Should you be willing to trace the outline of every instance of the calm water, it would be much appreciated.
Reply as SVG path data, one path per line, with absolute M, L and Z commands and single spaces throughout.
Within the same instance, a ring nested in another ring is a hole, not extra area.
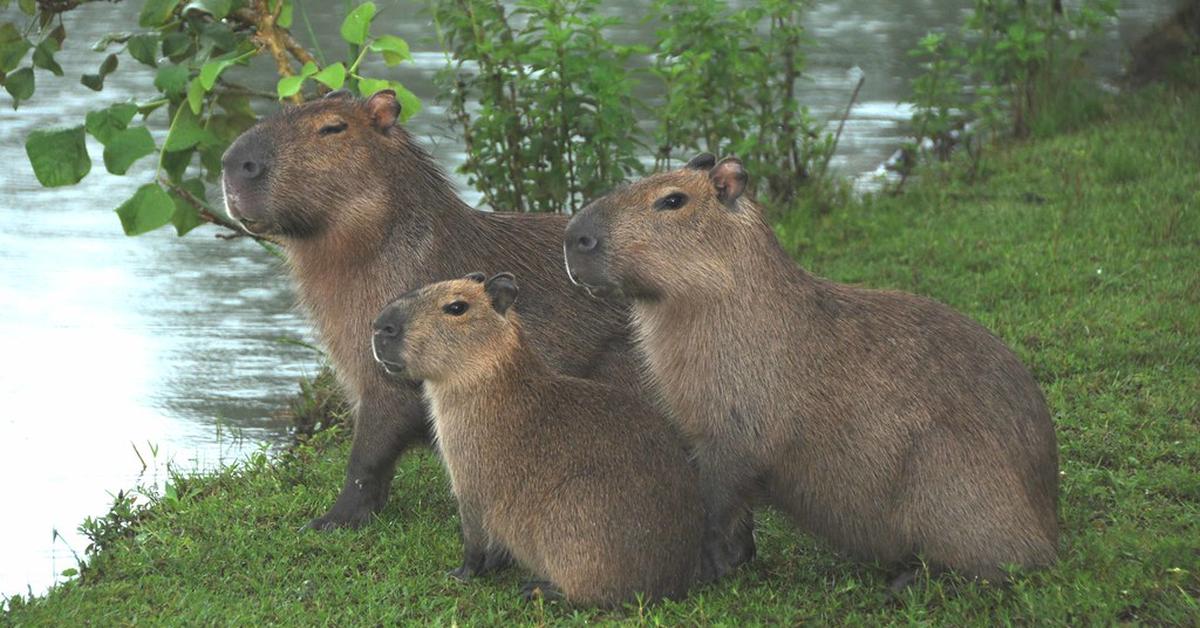
M 81 124 L 86 111 L 116 102 L 153 96 L 153 70 L 124 59 L 102 93 L 92 93 L 77 84 L 79 74 L 92 71 L 102 58 L 86 45 L 133 22 L 141 2 L 93 5 L 68 15 L 69 48 L 57 56 L 67 75 L 58 79 L 38 70 L 35 100 L 14 112 L 5 93 L 0 100 L 0 266 L 0 477 L 5 478 L 5 516 L 0 517 L 0 594 L 45 590 L 87 544 L 75 529 L 85 516 L 102 514 L 111 502 L 110 491 L 164 480 L 167 464 L 183 470 L 210 468 L 285 439 L 287 424 L 276 416 L 301 379 L 318 368 L 318 355 L 279 338 L 311 339 L 304 317 L 297 312 L 284 268 L 252 242 L 216 240 L 213 228 L 204 227 L 179 240 L 168 230 L 126 239 L 111 209 L 153 176 L 153 158 L 145 158 L 125 177 L 108 176 L 100 159 L 101 147 L 89 138 L 93 171 L 79 186 L 43 190 L 34 179 L 22 146 L 30 129 Z M 858 0 L 816 3 L 808 22 L 818 46 L 810 53 L 811 81 L 803 87 L 804 99 L 821 120 L 839 116 L 861 71 L 868 80 L 845 130 L 834 163 L 847 175 L 868 172 L 898 147 L 909 112 L 896 102 L 906 95 L 912 69 L 905 53 L 926 30 L 959 22 L 969 0 L 908 0 L 886 3 Z M 421 4 L 382 2 L 387 28 L 409 39 L 416 58 L 393 75 L 422 97 L 425 107 L 409 127 L 430 143 L 436 156 L 450 169 L 462 161 L 462 149 L 445 125 L 430 77 L 444 62 Z M 1105 50 L 1094 62 L 1105 72 L 1115 72 L 1129 43 L 1171 10 L 1171 0 L 1125 1 L 1120 23 L 1107 34 Z M 336 34 L 341 3 L 308 1 L 321 48 L 333 56 L 343 51 Z M 623 0 L 606 9 L 638 25 L 645 4 Z M 652 30 L 641 25 L 612 34 L 623 41 L 650 41 Z M 246 81 L 269 77 L 269 65 L 248 69 Z M 0 13 L 0 22 L 20 17 L 10 8 Z M 463 189 L 469 203 L 479 196 Z

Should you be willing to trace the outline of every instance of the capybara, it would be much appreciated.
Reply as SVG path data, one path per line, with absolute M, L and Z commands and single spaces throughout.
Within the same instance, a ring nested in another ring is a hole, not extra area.
M 522 300 L 529 345 L 555 371 L 605 382 L 626 390 L 639 390 L 638 365 L 628 336 L 626 307 L 592 300 L 570 284 L 562 272 L 561 237 L 567 218 L 562 215 L 494 213 L 473 210 L 461 201 L 441 169 L 403 128 L 395 124 L 400 109 L 393 92 L 384 90 L 363 101 L 341 91 L 266 118 L 239 137 L 223 156 L 223 180 L 227 211 L 249 231 L 279 243 L 286 253 L 301 303 L 312 316 L 344 390 L 355 407 L 354 435 L 344 486 L 330 511 L 309 523 L 316 529 L 361 525 L 382 508 L 388 496 L 398 454 L 427 438 L 426 408 L 416 382 L 387 376 L 371 357 L 371 321 L 393 297 L 434 280 L 460 276 L 476 268 L 506 268 L 520 273 L 529 283 Z
M 705 568 L 720 574 L 730 566 L 720 532 L 750 486 L 765 486 L 765 498 L 803 527 L 858 557 L 893 562 L 920 556 L 937 569 L 949 568 L 966 575 L 1002 579 L 1005 565 L 1044 566 L 1055 560 L 1058 529 L 1056 516 L 1058 471 L 1056 437 L 1044 397 L 1028 370 L 1001 341 L 975 322 L 940 303 L 910 294 L 842 285 L 804 272 L 782 249 L 757 204 L 742 196 L 748 177 L 740 160 L 703 154 L 677 170 L 648 176 L 594 201 L 572 219 L 564 237 L 568 271 L 575 281 L 598 290 L 616 291 L 631 299 L 634 333 L 652 382 L 695 451 L 706 508 Z
M 560 375 L 550 370 L 525 340 L 526 329 L 516 311 L 517 284 L 512 274 L 500 273 L 485 281 L 482 272 L 465 278 L 431 284 L 403 295 L 384 309 L 374 323 L 373 347 L 377 360 L 390 372 L 423 382 L 423 391 L 431 409 L 435 436 L 459 504 L 464 545 L 464 565 L 453 573 L 464 578 L 483 571 L 488 556 L 508 553 L 544 581 L 529 586 L 574 602 L 610 606 L 633 600 L 639 592 L 649 599 L 682 597 L 699 573 L 703 515 L 696 478 L 677 433 L 658 411 L 632 394 L 599 382 Z

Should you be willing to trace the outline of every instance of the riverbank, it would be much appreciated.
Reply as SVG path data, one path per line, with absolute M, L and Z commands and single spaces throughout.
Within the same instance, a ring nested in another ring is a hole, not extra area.
M 1129 621 L 1188 625 L 1200 613 L 1200 247 L 1200 93 L 1155 87 L 1115 101 L 1105 118 L 1075 133 L 996 149 L 973 185 L 930 171 L 901 196 L 867 199 L 819 218 L 795 216 L 779 230 L 804 267 L 840 281 L 907 290 L 934 297 L 972 316 L 999 334 L 1032 369 L 1048 398 L 1058 428 L 1062 474 L 1063 553 L 1057 567 L 999 586 L 946 577 L 919 582 L 895 599 L 885 593 L 889 569 L 847 561 L 767 512 L 760 517 L 759 558 L 732 577 L 696 591 L 685 601 L 611 612 L 573 609 L 561 604 L 523 604 L 516 595 L 520 570 L 464 584 L 444 575 L 459 559 L 457 516 L 444 474 L 428 451 L 405 457 L 397 472 L 391 502 L 377 520 L 362 530 L 319 534 L 298 529 L 332 503 L 345 466 L 348 429 L 329 429 L 292 451 L 275 457 L 262 454 L 213 474 L 175 478 L 148 508 L 117 507 L 88 534 L 100 548 L 78 578 L 34 599 L 14 598 L 0 623 L 22 625 L 218 623 L 222 624 L 581 623 L 589 618 L 651 623 L 874 623 L 926 621 L 954 625 L 1012 623 L 1090 624 Z

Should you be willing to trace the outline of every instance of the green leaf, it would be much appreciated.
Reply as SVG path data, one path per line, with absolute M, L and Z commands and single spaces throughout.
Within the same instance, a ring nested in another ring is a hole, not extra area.
M 173 126 L 164 145 L 164 151 L 171 152 L 188 149 L 207 139 L 209 135 L 200 124 L 198 119 L 189 107 L 181 105 L 177 111 Z
M 61 23 L 49 33 L 47 37 L 55 40 L 60 50 L 62 45 L 65 40 L 66 34 L 65 28 Z
M 96 74 L 86 74 L 81 77 L 80 82 L 87 87 L 95 91 L 102 91 L 105 77 L 117 69 L 119 61 L 116 54 L 109 54 L 102 63 Z
M 399 83 L 392 82 L 391 89 L 396 90 L 396 102 L 400 103 L 400 122 L 407 122 L 409 118 L 421 112 L 421 98 L 418 97 Z
M 277 92 L 280 99 L 286 98 L 294 95 L 299 92 L 304 81 L 317 73 L 317 67 L 313 62 L 308 62 L 303 66 L 299 75 L 281 78 L 277 84 Z
M 209 14 L 215 19 L 219 20 L 223 18 L 229 13 L 232 8 L 232 0 L 195 0 L 185 5 L 183 11 L 185 15 L 193 11 Z
M 132 164 L 141 158 L 155 152 L 155 143 L 148 129 L 144 125 L 121 130 L 113 134 L 105 146 L 103 157 L 106 168 L 111 174 L 124 175 Z
M 146 65 L 153 67 L 157 67 L 158 48 L 160 41 L 157 35 L 151 34 L 134 35 L 128 42 L 127 47 L 130 55 L 136 60 Z
M 87 152 L 83 125 L 68 129 L 46 130 L 35 130 L 30 133 L 25 144 L 27 154 L 38 181 L 45 187 L 56 187 L 78 183 L 91 169 L 91 159 Z
M 171 197 L 156 183 L 150 183 L 140 187 L 133 196 L 115 210 L 121 221 L 125 234 L 130 236 L 143 234 L 163 226 L 170 222 L 175 209 L 175 205 Z
M 161 67 L 157 73 L 154 82 L 154 86 L 162 93 L 169 96 L 175 96 L 183 93 L 187 86 L 189 77 L 188 67 L 180 65 L 167 65 Z
M 177 63 L 189 56 L 195 50 L 193 41 L 190 37 L 183 33 L 179 32 L 173 32 L 163 37 L 162 44 L 162 49 L 163 55 L 168 57 L 171 61 Z
M 190 108 L 194 114 L 199 115 L 203 104 L 203 99 L 205 92 L 199 76 L 189 83 L 187 91 L 187 101 Z
M 389 88 L 388 81 L 380 79 L 363 78 L 359 77 L 357 84 L 359 92 L 359 96 L 365 98 L 377 92 Z
M 291 28 L 293 20 L 293 13 L 294 7 L 292 2 L 288 0 L 285 0 L 285 3 L 276 22 L 281 28 Z
M 113 72 L 117 69 L 119 62 L 118 56 L 115 54 L 109 54 L 102 63 L 99 69 L 98 73 L 101 77 L 105 77 Z
M 53 55 L 59 48 L 57 42 L 51 38 L 46 38 L 35 48 L 32 61 L 35 66 L 49 71 L 58 76 L 63 76 L 64 72 L 62 68 L 54 59 Z
M 313 75 L 313 79 L 325 85 L 333 90 L 339 89 L 343 86 L 346 76 L 346 71 L 343 64 L 340 62 L 329 66 L 317 73 Z
M 175 206 L 171 221 L 175 227 L 178 236 L 182 236 L 199 226 L 205 223 L 200 217 L 198 210 L 181 195 L 172 190 L 170 194 Z M 201 201 L 206 201 L 205 187 L 201 180 L 193 178 L 180 183 L 180 187 L 192 196 Z
M 388 66 L 394 66 L 406 60 L 412 59 L 411 53 L 408 45 L 406 41 L 399 37 L 391 35 L 384 35 L 371 43 L 369 47 L 372 51 L 380 52 Z
M 151 28 L 161 26 L 169 20 L 178 4 L 178 0 L 146 0 L 139 15 L 138 22 L 141 27 Z
M 291 76 L 281 78 L 277 84 L 277 92 L 280 99 L 288 98 L 298 93 L 305 79 L 303 76 Z
M 414 94 L 398 82 L 392 82 L 391 87 L 396 91 L 397 99 L 401 106 L 400 122 L 407 122 L 411 117 L 419 112 L 422 107 L 420 99 Z
M 210 61 L 203 65 L 199 74 L 200 83 L 204 90 L 208 91 L 212 89 L 217 79 L 224 70 L 238 61 L 238 54 L 234 52 Z
M 18 28 L 12 23 L 4 23 L 0 28 L 0 73 L 8 73 L 19 66 L 25 54 L 33 45 L 23 36 Z
M 169 179 L 176 182 L 180 181 L 186 173 L 188 167 L 191 163 L 195 152 L 194 148 L 175 152 L 164 152 L 161 157 L 162 170 L 167 174 Z
M 351 44 L 362 45 L 366 40 L 371 22 L 376 12 L 376 5 L 372 2 L 364 2 L 349 13 L 341 25 L 340 32 L 343 39 Z
M 397 99 L 401 106 L 400 121 L 405 122 L 421 110 L 421 102 L 414 94 L 398 82 L 379 79 L 359 78 L 358 82 L 359 96 L 366 98 L 383 89 L 391 89 L 395 91 Z
M 126 128 L 138 111 L 138 107 L 131 103 L 119 103 L 103 109 L 88 112 L 85 121 L 85 128 L 90 134 L 103 144 L 107 145 L 115 135 Z
M 21 100 L 27 100 L 31 98 L 35 90 L 35 81 L 33 68 L 29 67 L 24 67 L 6 76 L 4 86 L 13 99 L 13 108 L 17 109 Z
M 36 0 L 19 0 L 19 7 L 27 16 L 35 16 L 37 9 L 37 5 Z
M 94 91 L 101 91 L 103 88 L 103 77 L 97 74 L 85 74 L 81 76 L 80 83 Z

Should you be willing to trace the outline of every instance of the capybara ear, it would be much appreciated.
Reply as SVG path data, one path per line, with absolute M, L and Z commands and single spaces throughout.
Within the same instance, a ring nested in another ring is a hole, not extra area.
M 352 93 L 347 89 L 343 88 L 341 89 L 335 90 L 328 93 L 322 99 L 346 99 L 352 97 Z
M 499 314 L 503 315 L 516 299 L 518 290 L 514 275 L 506 272 L 502 272 L 495 275 L 485 282 L 485 291 L 489 295 L 493 307 Z
M 730 209 L 735 209 L 737 199 L 743 194 L 748 179 L 748 175 L 741 161 L 735 157 L 725 157 L 710 170 L 709 176 L 717 192 L 718 198 Z
M 482 272 L 475 271 L 477 272 L 471 272 L 464 276 L 464 279 L 468 279 L 477 283 L 484 283 L 486 279 L 486 275 Z
M 686 165 L 686 168 L 700 170 L 710 170 L 716 163 L 716 156 L 710 153 L 700 153 L 691 159 Z
M 372 95 L 368 100 L 366 105 L 375 126 L 385 130 L 394 125 L 401 111 L 401 106 L 396 97 L 395 91 L 390 89 L 384 89 Z

